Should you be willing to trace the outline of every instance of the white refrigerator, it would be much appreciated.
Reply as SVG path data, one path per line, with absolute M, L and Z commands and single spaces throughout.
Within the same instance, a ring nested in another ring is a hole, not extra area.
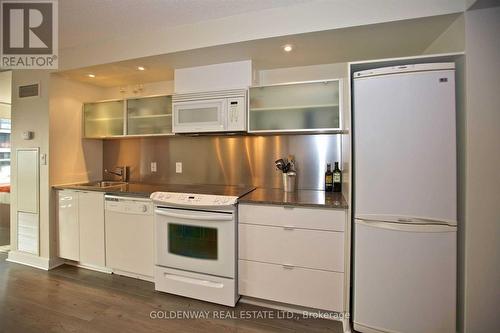
M 353 88 L 354 99 L 353 114 L 354 190 L 353 194 L 354 226 L 354 239 L 353 322 L 355 331 L 366 332 L 438 333 L 455 332 L 456 310 L 456 236 L 457 224 L 455 96 L 454 63 L 433 63 L 381 68 L 354 73 Z

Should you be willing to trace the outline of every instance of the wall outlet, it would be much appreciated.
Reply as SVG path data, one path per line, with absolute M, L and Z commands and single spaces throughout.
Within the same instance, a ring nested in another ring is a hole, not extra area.
M 155 162 L 151 162 L 151 172 L 157 172 L 157 163 Z
M 182 162 L 176 162 L 176 173 L 182 173 Z

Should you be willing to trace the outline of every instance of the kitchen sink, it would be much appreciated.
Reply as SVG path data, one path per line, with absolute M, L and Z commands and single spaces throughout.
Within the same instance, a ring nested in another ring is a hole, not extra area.
M 97 181 L 95 182 L 91 182 L 83 184 L 81 184 L 78 186 L 86 187 L 103 188 L 116 187 L 129 184 L 127 182 L 115 181 Z

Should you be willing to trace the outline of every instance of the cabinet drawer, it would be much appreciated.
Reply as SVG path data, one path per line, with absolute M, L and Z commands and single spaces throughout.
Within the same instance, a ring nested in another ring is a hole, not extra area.
M 239 260 L 239 293 L 242 295 L 286 303 L 326 310 L 343 312 L 343 285 L 344 273 L 331 272 L 301 268 L 288 268 L 281 265 L 254 262 L 243 260 Z
M 239 258 L 241 259 L 280 264 L 285 264 L 308 268 L 342 272 L 344 271 L 344 233 L 340 232 L 313 230 L 243 224 L 239 224 Z
M 278 226 L 282 227 L 286 226 L 298 228 L 339 231 L 344 231 L 346 222 L 345 212 L 341 210 L 317 208 L 296 207 L 272 205 L 261 205 L 239 204 L 239 222 L 253 224 Z

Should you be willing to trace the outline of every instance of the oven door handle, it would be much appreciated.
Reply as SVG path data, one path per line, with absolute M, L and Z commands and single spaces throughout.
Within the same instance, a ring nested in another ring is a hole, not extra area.
M 217 216 L 207 216 L 188 214 L 182 214 L 170 212 L 168 212 L 161 210 L 157 209 L 156 208 L 155 213 L 162 216 L 174 217 L 177 218 L 193 220 L 217 221 L 229 221 L 233 220 L 233 214 L 217 214 Z

